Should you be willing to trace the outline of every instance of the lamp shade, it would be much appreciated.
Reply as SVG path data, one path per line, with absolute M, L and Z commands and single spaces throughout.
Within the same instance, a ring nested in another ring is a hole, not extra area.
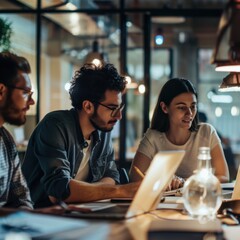
M 231 73 L 224 78 L 222 83 L 221 84 L 219 88 L 219 91 L 223 92 L 240 91 L 240 72 L 233 72 Z
M 217 40 L 216 46 L 212 56 L 212 61 L 211 59 L 212 64 L 216 64 L 216 71 L 236 72 L 240 72 L 240 0 L 230 0 L 226 6 L 221 17 L 219 24 Z
M 87 63 L 92 63 L 98 66 L 98 65 L 102 65 L 104 62 L 104 54 L 99 52 L 99 45 L 97 40 L 95 40 L 94 42 L 93 40 L 92 51 L 88 53 L 86 57 L 84 62 Z

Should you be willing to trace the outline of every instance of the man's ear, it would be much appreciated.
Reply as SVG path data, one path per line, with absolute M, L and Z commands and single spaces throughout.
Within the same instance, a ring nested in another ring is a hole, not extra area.
M 4 84 L 0 83 L 0 100 L 5 96 L 6 92 L 6 86 Z
M 83 101 L 82 106 L 83 109 L 86 113 L 91 114 L 94 112 L 94 106 L 92 102 L 88 100 L 84 100 L 86 101 Z
M 161 108 L 163 112 L 167 114 L 168 112 L 168 110 L 166 104 L 164 102 L 160 102 L 160 108 Z

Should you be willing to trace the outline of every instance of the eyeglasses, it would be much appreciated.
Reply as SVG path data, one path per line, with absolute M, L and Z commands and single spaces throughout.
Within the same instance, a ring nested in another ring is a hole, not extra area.
M 126 105 L 122 103 L 117 107 L 110 107 L 106 105 L 99 102 L 94 102 L 112 111 L 111 113 L 111 117 L 116 117 L 120 111 L 121 112 L 124 108 L 125 106 Z
M 22 90 L 23 92 L 23 96 L 24 98 L 29 100 L 32 96 L 34 92 L 27 88 L 14 86 L 10 85 L 5 85 L 9 88 Z

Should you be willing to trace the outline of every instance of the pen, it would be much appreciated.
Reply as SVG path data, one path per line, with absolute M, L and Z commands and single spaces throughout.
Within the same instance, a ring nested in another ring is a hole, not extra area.
M 135 166 L 133 166 L 138 175 L 142 178 L 146 177 L 145 176 L 139 168 Z

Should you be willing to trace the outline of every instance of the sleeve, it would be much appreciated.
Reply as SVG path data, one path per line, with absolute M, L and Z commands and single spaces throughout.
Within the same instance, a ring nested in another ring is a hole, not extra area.
M 66 137 L 67 133 L 64 133 L 65 129 L 62 125 L 63 124 L 59 122 L 54 118 L 48 118 L 41 123 L 41 126 L 35 136 L 34 152 L 38 159 L 38 161 L 43 172 L 43 177 L 41 178 L 41 182 L 48 196 L 52 196 L 58 199 L 63 199 L 67 198 L 70 194 L 69 183 L 71 178 L 70 171 L 70 163 L 68 159 L 66 150 L 67 146 L 67 142 Z
M 221 141 L 216 130 L 212 125 L 208 124 L 207 123 L 210 139 L 210 148 L 213 149 L 216 145 L 221 144 Z
M 12 178 L 10 184 L 9 194 L 8 198 L 8 202 L 7 206 L 16 208 L 21 207 L 27 207 L 31 209 L 33 208 L 32 202 L 30 197 L 30 193 L 25 179 L 22 173 L 20 160 L 18 154 L 16 153 L 15 159 L 14 159 L 12 167 L 13 167 L 13 173 Z
M 119 173 L 117 168 L 116 163 L 114 159 L 114 151 L 112 146 L 111 144 L 110 150 L 111 148 L 110 153 L 107 158 L 106 171 L 105 169 L 104 177 L 109 177 L 115 180 L 116 183 L 120 183 L 120 178 Z
M 153 159 L 154 155 L 156 154 L 157 150 L 154 144 L 154 131 L 153 131 L 150 129 L 148 129 L 144 135 L 138 147 L 137 152 L 139 152 L 143 154 L 147 157 L 151 159 Z

